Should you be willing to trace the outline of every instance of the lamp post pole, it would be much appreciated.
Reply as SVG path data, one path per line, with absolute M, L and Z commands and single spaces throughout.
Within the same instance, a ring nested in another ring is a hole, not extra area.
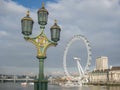
M 47 10 L 45 9 L 44 4 L 43 2 L 42 4 L 42 8 L 39 9 L 37 13 L 38 15 L 38 23 L 40 26 L 40 31 L 41 31 L 39 35 L 35 37 L 32 38 L 28 36 L 32 34 L 32 30 L 34 22 L 30 16 L 29 14 L 29 10 L 27 13 L 25 17 L 24 18 L 23 17 L 21 21 L 22 31 L 23 36 L 24 34 L 24 38 L 27 42 L 28 41 L 32 43 L 36 46 L 37 50 L 37 56 L 36 56 L 39 60 L 39 74 L 37 79 L 35 79 L 34 84 L 34 90 L 47 90 L 48 84 L 47 86 L 48 81 L 44 76 L 44 59 L 46 59 L 46 52 L 47 48 L 51 46 L 55 46 L 57 45 L 57 41 L 61 40 L 60 39 L 60 33 L 61 29 L 60 28 L 57 24 L 57 23 L 56 19 L 54 25 L 50 28 L 51 36 L 51 40 L 49 40 L 46 36 L 44 32 L 45 26 L 47 24 L 48 14 L 49 14 Z

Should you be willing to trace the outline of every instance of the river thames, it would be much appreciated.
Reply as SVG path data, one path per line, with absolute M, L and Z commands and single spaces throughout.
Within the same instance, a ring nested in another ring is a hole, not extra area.
M 120 86 L 95 86 L 91 85 L 89 86 L 75 87 L 63 87 L 56 85 L 48 85 L 48 90 L 120 90 Z M 19 83 L 0 83 L 0 90 L 34 90 L 34 86 L 33 85 L 29 85 L 25 87 L 21 86 L 21 84 Z

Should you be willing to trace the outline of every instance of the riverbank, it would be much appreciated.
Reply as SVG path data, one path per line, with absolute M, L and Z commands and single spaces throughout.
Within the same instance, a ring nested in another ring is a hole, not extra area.
M 84 83 L 84 85 L 95 85 L 108 86 L 120 86 L 120 82 L 91 82 L 89 83 Z

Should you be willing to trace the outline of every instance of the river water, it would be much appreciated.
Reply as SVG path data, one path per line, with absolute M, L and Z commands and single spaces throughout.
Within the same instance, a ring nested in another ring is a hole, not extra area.
M 120 90 L 120 86 L 108 86 L 110 87 L 106 86 L 95 86 L 91 85 L 89 86 L 75 87 L 63 87 L 56 85 L 48 85 L 48 90 Z M 21 84 L 19 83 L 0 83 L 0 90 L 34 90 L 34 86 L 33 85 L 29 85 L 25 87 L 21 86 Z

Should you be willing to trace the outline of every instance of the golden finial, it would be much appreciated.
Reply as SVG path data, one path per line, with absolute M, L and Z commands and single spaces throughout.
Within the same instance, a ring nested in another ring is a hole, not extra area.
M 44 8 L 44 2 L 42 2 L 42 8 Z
M 26 14 L 26 16 L 29 16 L 30 11 L 28 10 Z
M 57 20 L 55 18 L 54 22 L 57 24 Z

